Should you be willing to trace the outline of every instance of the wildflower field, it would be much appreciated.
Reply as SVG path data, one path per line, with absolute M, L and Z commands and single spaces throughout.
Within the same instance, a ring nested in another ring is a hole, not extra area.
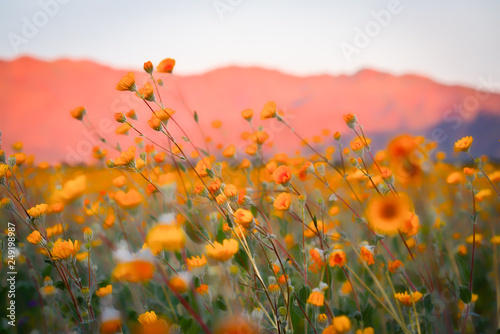
M 278 102 L 269 101 L 258 110 L 233 110 L 248 121 L 248 128 L 236 129 L 249 144 L 240 153 L 232 142 L 217 147 L 197 124 L 200 116 L 192 110 L 193 126 L 180 123 L 161 94 L 167 89 L 161 81 L 171 76 L 176 61 L 167 58 L 155 66 L 147 61 L 143 68 L 150 78 L 145 85 L 136 84 L 134 73 L 125 74 L 114 88 L 141 101 L 141 109 L 115 114 L 117 133 L 127 133 L 135 145 L 121 148 L 113 138 L 101 138 L 102 145 L 94 148 L 92 165 L 72 166 L 40 162 L 18 142 L 11 147 L 0 147 L 1 227 L 2 314 L 1 331 L 16 333 L 208 333 L 224 334 L 275 333 L 358 334 L 391 333 L 496 333 L 500 327 L 499 229 L 500 191 L 500 168 L 476 147 L 472 137 L 455 138 L 454 152 L 445 152 L 431 139 L 403 134 L 391 139 L 384 150 L 375 151 L 366 133 L 370 127 L 348 110 L 336 129 L 317 130 L 326 139 L 320 144 L 302 137 L 289 123 Z M 295 156 L 278 152 L 268 144 L 269 134 L 254 121 L 279 121 L 294 137 Z M 78 106 L 67 114 L 92 131 L 92 111 Z M 15 327 L 9 325 L 10 305 L 15 290 Z M 8 280 L 15 268 L 15 289 Z M 3 136 L 16 136 L 10 129 L 4 129 Z M 215 120 L 212 126 L 232 126 Z M 191 140 L 194 134 L 204 140 Z

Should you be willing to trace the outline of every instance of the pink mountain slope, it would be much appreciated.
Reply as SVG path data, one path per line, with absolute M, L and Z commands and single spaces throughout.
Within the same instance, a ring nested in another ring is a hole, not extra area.
M 196 110 L 199 116 L 199 122 L 205 134 L 213 138 L 213 143 L 234 144 L 242 151 L 248 143 L 241 138 L 241 132 L 250 130 L 248 124 L 241 118 L 240 111 L 249 108 L 255 109 L 255 124 L 264 126 L 275 144 L 273 150 L 291 153 L 302 146 L 278 121 L 260 121 L 259 114 L 266 101 L 273 100 L 284 113 L 290 124 L 306 139 L 321 134 L 323 130 L 347 132 L 341 116 L 348 112 L 354 112 L 369 133 L 397 133 L 403 131 L 427 133 L 433 126 L 459 117 L 465 123 L 473 121 L 479 112 L 500 116 L 500 94 L 480 94 L 471 88 L 443 85 L 426 78 L 414 75 L 396 76 L 365 69 L 352 76 L 322 76 L 297 77 L 275 71 L 258 68 L 227 67 L 199 75 L 178 77 L 163 74 L 159 76 L 165 83 L 160 92 L 166 106 L 176 110 L 175 118 L 198 146 L 204 147 L 191 111 Z M 114 69 L 91 62 L 62 60 L 47 62 L 24 57 L 11 61 L 0 61 L 0 129 L 2 133 L 2 148 L 9 150 L 12 143 L 23 140 L 26 153 L 34 153 L 39 161 L 67 161 L 71 163 L 89 160 L 91 147 L 99 143 L 81 123 L 71 118 L 68 112 L 77 106 L 84 105 L 93 123 L 114 146 L 118 139 L 123 147 L 131 144 L 136 134 L 131 131 L 128 137 L 115 135 L 117 125 L 113 117 L 114 113 L 135 109 L 140 118 L 136 126 L 166 144 L 165 140 L 148 128 L 146 121 L 152 112 L 133 93 L 115 91 L 115 84 L 129 71 Z M 139 68 L 135 73 L 139 87 L 147 79 L 146 74 Z M 472 106 L 461 114 L 451 108 L 468 104 Z M 221 129 L 213 129 L 210 125 L 213 120 L 222 120 Z M 191 110 L 181 103 L 181 94 Z M 174 124 L 169 124 L 175 133 L 180 135 Z M 117 154 L 110 148 L 111 158 Z

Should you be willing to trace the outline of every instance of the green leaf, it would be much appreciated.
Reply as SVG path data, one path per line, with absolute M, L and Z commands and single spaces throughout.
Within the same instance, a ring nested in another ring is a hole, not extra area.
M 461 285 L 459 286 L 459 290 L 460 300 L 465 303 L 463 304 L 468 304 L 471 302 L 472 296 L 471 292 L 469 291 L 468 287 L 466 287 Z
M 222 298 L 220 296 L 215 302 L 215 306 L 219 309 L 223 311 L 226 311 L 227 309 L 227 307 L 224 302 Z
M 210 169 L 207 168 L 205 169 L 209 177 L 213 179 L 215 177 L 213 171 Z
M 65 290 L 66 287 L 65 286 L 63 282 L 59 280 L 60 281 L 56 281 L 54 284 L 55 287 L 61 290 Z
M 257 217 L 258 213 L 258 212 L 257 208 L 253 205 L 251 205 L 250 210 L 253 216 L 253 217 Z
M 195 110 L 194 115 L 194 119 L 197 124 L 199 120 L 197 112 Z
M 46 265 L 43 270 L 42 273 L 42 278 L 44 278 L 48 276 L 52 273 L 53 266 L 49 265 Z
M 302 285 L 301 289 L 299 291 L 298 296 L 300 301 L 305 304 L 309 296 L 311 291 L 310 292 L 310 287 L 306 286 L 307 285 Z

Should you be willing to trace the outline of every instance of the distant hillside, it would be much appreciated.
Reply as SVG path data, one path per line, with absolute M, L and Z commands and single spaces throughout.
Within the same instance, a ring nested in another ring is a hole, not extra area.
M 283 111 L 297 131 L 307 138 L 320 134 L 324 130 L 348 132 L 341 116 L 347 112 L 355 112 L 369 134 L 379 134 L 386 138 L 395 133 L 407 132 L 432 136 L 434 128 L 442 128 L 448 138 L 441 147 L 449 152 L 453 142 L 464 135 L 474 134 L 476 143 L 481 143 L 481 151 L 500 157 L 498 146 L 500 118 L 500 94 L 490 94 L 485 98 L 477 100 L 475 90 L 471 88 L 439 84 L 427 78 L 413 75 L 396 76 L 371 70 L 363 70 L 353 75 L 296 77 L 275 71 L 258 68 L 227 67 L 199 75 L 176 77 L 162 74 L 165 84 L 161 89 L 162 98 L 166 105 L 177 111 L 176 117 L 192 135 L 194 140 L 200 140 L 192 116 L 179 102 L 179 89 L 188 105 L 196 111 L 206 134 L 213 138 L 213 143 L 232 143 L 243 149 L 246 143 L 240 138 L 241 132 L 250 130 L 239 114 L 243 109 L 253 108 L 258 114 L 267 101 L 274 100 Z M 36 154 L 38 161 L 73 160 L 88 160 L 89 148 L 96 143 L 80 123 L 69 117 L 69 111 L 80 104 L 86 107 L 95 125 L 102 128 L 106 136 L 114 141 L 120 137 L 123 147 L 131 143 L 134 136 L 127 138 L 115 135 L 113 113 L 135 109 L 142 121 L 139 129 L 149 131 L 145 122 L 151 112 L 132 94 L 115 91 L 116 82 L 130 70 L 117 70 L 91 62 L 62 60 L 47 62 L 25 57 L 10 61 L 0 61 L 0 129 L 3 133 L 2 144 L 6 147 L 19 140 L 23 141 L 27 152 Z M 266 127 L 275 145 L 273 149 L 292 153 L 302 145 L 279 124 L 260 121 L 258 115 L 255 122 Z M 460 114 L 455 107 L 477 101 L 477 106 Z M 219 130 L 209 127 L 213 120 L 221 120 L 224 124 Z M 138 70 L 136 76 L 139 83 L 143 83 L 147 76 Z

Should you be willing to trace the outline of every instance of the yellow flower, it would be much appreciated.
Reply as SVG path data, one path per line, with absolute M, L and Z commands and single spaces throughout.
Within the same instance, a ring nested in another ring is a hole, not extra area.
M 479 233 L 476 233 L 475 238 L 475 242 L 476 246 L 480 246 L 482 244 L 483 238 L 483 234 Z M 473 243 L 474 239 L 474 235 L 470 235 L 465 239 L 466 243 L 471 244 Z
M 325 298 L 323 293 L 319 291 L 314 291 L 317 289 L 313 290 L 307 300 L 307 303 L 315 306 L 320 307 L 324 305 L 324 300 Z
M 222 244 L 216 241 L 211 245 L 206 245 L 207 256 L 213 259 L 223 262 L 227 261 L 233 257 L 237 253 L 239 248 L 239 244 L 237 240 L 233 239 L 225 239 Z
M 116 86 L 116 89 L 120 91 L 136 91 L 137 88 L 135 82 L 135 77 L 134 73 L 130 72 L 127 75 L 122 78 Z
M 253 142 L 259 145 L 261 145 L 269 139 L 269 135 L 267 132 L 263 131 L 257 131 L 250 135 L 249 139 Z
M 468 137 L 464 137 L 456 142 L 454 146 L 454 150 L 457 152 L 467 152 L 470 148 L 472 144 L 473 140 L 473 137 L 471 136 L 466 136 Z
M 154 311 L 149 311 L 151 312 L 146 312 L 140 315 L 138 319 L 139 322 L 144 326 L 150 326 L 154 324 L 158 320 L 157 316 Z
M 364 330 L 358 329 L 356 332 L 356 334 L 375 334 L 374 329 L 371 327 L 365 327 L 367 328 L 362 329 Z
M 273 118 L 276 116 L 276 103 L 272 101 L 266 103 L 261 113 L 261 120 L 263 120 Z
M 46 214 L 48 206 L 47 204 L 38 204 L 40 205 L 36 205 L 36 206 L 29 209 L 27 211 L 30 216 L 34 218 L 38 218 L 44 216 Z
M 55 259 L 67 259 L 73 257 L 75 257 L 78 252 L 80 248 L 80 243 L 81 242 L 77 241 L 72 242 L 71 240 L 65 241 L 58 239 L 54 244 L 54 245 L 52 249 L 52 258 Z
M 169 284 L 170 288 L 177 292 L 181 294 L 186 293 L 188 290 L 189 285 L 191 276 L 189 273 L 184 272 L 173 277 L 169 280 Z
M 499 245 L 500 243 L 500 235 L 495 235 L 497 236 L 493 236 L 490 240 L 491 243 L 495 245 Z
M 347 316 L 343 315 L 335 317 L 332 320 L 332 325 L 328 326 L 322 333 L 323 334 L 340 334 L 348 332 L 351 328 L 351 322 Z
M 106 287 L 102 287 L 98 289 L 95 293 L 97 296 L 101 298 L 106 296 L 112 293 L 112 285 L 107 285 Z
M 146 239 L 146 244 L 152 249 L 156 251 L 160 250 L 177 251 L 181 250 L 185 246 L 186 237 L 184 232 L 179 226 L 161 223 L 154 226 L 149 232 Z
M 40 244 L 43 240 L 43 239 L 40 233 L 36 230 L 35 230 L 27 237 L 27 241 L 31 243 L 36 245 Z
M 190 271 L 194 271 L 198 270 L 202 268 L 207 264 L 207 260 L 204 254 L 200 257 L 201 256 L 194 256 L 190 258 L 187 258 L 186 261 L 188 268 Z
M 411 297 L 406 291 L 403 293 L 398 293 L 394 294 L 394 297 L 405 306 L 411 306 L 413 302 L 414 303 L 415 303 L 421 299 L 423 295 L 419 292 L 418 291 L 412 292 Z

